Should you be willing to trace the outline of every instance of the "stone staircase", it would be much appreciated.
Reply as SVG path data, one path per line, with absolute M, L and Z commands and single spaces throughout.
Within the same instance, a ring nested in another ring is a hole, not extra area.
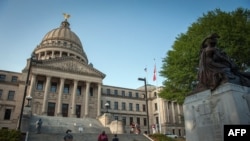
M 63 136 L 64 138 L 65 134 L 60 133 L 42 134 L 44 133 L 39 134 L 31 133 L 29 136 L 28 141 L 45 141 L 43 140 L 50 141 L 64 141 Z M 73 141 L 97 141 L 98 135 L 100 134 L 94 133 L 81 133 L 83 134 L 77 133 L 72 133 L 73 137 Z M 118 134 L 119 141 L 151 141 L 148 138 L 143 135 L 129 134 Z M 108 136 L 109 141 L 112 141 L 112 138 L 115 136 L 112 134 L 107 134 Z
M 29 132 L 36 132 L 35 123 L 39 118 L 41 118 L 43 122 L 41 130 L 41 132 L 46 133 L 65 133 L 69 128 L 72 132 L 70 133 L 79 133 L 79 127 L 82 127 L 84 133 L 99 133 L 103 131 L 107 132 L 105 133 L 110 133 L 110 131 L 108 127 L 103 127 L 101 123 L 96 119 L 90 118 L 82 118 L 58 117 L 40 116 L 33 115 L 30 119 L 30 123 Z
M 108 127 L 104 127 L 97 119 L 89 118 L 84 118 L 56 117 L 32 115 L 32 116 L 29 120 L 29 130 L 27 134 L 27 140 L 25 141 L 45 141 L 43 140 L 50 141 L 64 141 L 64 139 L 63 139 L 66 134 L 66 130 L 70 129 L 71 130 L 70 134 L 74 137 L 73 141 L 96 141 L 98 136 L 102 131 L 106 132 L 109 138 L 109 141 L 111 141 L 114 135 L 111 133 L 109 128 Z M 150 141 L 147 137 L 141 134 L 142 135 L 132 134 L 118 134 L 119 140 L 120 141 Z M 35 122 L 40 118 L 41 118 L 43 122 L 40 134 L 36 134 Z M 83 131 L 81 134 L 79 131 L 79 127 L 83 127 Z

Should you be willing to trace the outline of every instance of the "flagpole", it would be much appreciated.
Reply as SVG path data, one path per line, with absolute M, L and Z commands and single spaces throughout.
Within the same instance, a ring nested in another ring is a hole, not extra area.
M 161 131 L 161 117 L 160 113 L 161 109 L 160 111 L 160 104 L 159 106 L 160 100 L 158 94 L 159 94 L 158 89 L 157 73 L 156 65 L 155 58 L 154 61 L 155 63 L 154 68 L 154 72 L 153 81 L 156 81 L 156 88 L 157 102 L 158 112 L 159 124 L 158 122 L 159 126 L 159 131 L 161 134 L 162 129 Z
M 145 68 L 146 76 L 145 75 L 146 78 L 146 82 L 147 80 L 146 84 L 148 84 L 148 76 L 147 65 Z

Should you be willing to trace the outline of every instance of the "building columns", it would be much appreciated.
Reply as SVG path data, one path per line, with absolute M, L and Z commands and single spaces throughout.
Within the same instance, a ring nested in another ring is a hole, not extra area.
M 178 123 L 182 123 L 180 110 L 180 106 L 177 102 L 177 107 L 178 117 L 178 121 L 179 119 Z
M 97 116 L 100 116 L 101 114 L 100 109 L 101 111 L 101 83 L 98 83 L 98 92 L 97 105 Z
M 36 77 L 35 73 L 34 75 L 33 73 L 31 77 L 31 82 L 29 90 L 28 96 L 31 96 L 31 98 L 33 94 L 32 93 L 35 87 Z
M 89 116 L 88 115 L 88 106 L 89 96 L 90 82 L 86 82 L 86 86 L 85 97 L 85 117 Z
M 170 121 L 170 116 L 169 118 L 170 113 L 169 106 L 169 101 L 167 101 L 165 102 L 166 106 L 166 119 L 167 117 L 166 122 L 169 123 Z
M 49 88 L 51 82 L 51 78 L 52 77 L 48 76 L 47 75 L 45 88 L 43 102 L 42 109 L 42 113 L 43 115 L 47 115 L 47 103 L 48 105 L 47 100 L 48 96 Z
M 72 94 L 71 109 L 71 117 L 76 117 L 76 94 L 78 83 L 78 81 L 76 80 L 74 80 L 73 93 Z
M 60 80 L 60 85 L 59 90 L 58 97 L 57 101 L 58 99 L 57 108 L 57 116 L 62 116 L 62 97 L 64 85 L 65 80 L 66 79 L 62 78 Z
M 175 115 L 176 117 L 175 113 L 175 109 L 174 102 L 171 102 L 172 110 L 173 123 L 176 123 L 176 118 Z

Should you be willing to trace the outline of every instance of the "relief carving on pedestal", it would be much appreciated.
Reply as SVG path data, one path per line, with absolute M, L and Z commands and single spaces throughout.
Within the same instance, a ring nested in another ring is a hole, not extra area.
M 220 99 L 215 99 L 217 100 L 210 100 L 208 103 L 204 101 L 200 104 L 196 106 L 192 106 L 192 115 L 194 115 L 192 123 L 192 131 L 197 125 L 200 126 L 217 126 L 222 123 L 224 118 L 222 117 L 224 116 L 223 112 L 219 111 L 218 106 L 219 101 L 220 103 Z

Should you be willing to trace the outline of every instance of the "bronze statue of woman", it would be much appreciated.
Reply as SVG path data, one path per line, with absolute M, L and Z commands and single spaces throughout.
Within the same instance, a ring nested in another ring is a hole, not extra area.
M 214 90 L 215 89 L 220 85 L 227 82 L 241 85 L 245 86 L 250 87 L 250 72 L 239 72 L 238 68 L 234 62 L 226 55 L 226 53 L 217 48 L 217 43 L 219 38 L 219 34 L 213 33 L 204 39 L 201 45 L 200 50 L 200 59 L 199 64 L 198 81 L 199 81 L 195 91 L 198 91 L 208 89 Z

